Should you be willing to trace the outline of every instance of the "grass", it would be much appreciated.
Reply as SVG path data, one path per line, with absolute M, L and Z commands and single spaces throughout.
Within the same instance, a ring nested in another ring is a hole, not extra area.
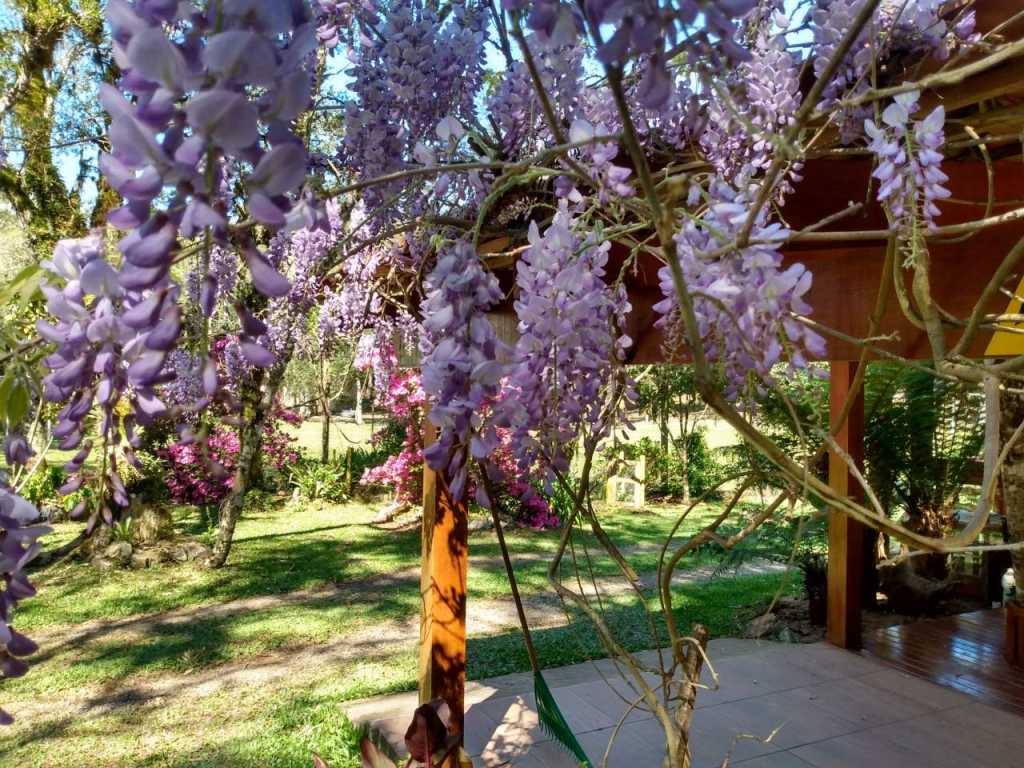
M 339 712 L 344 701 L 415 687 L 416 656 L 410 645 L 396 650 L 370 650 L 343 664 L 312 664 L 281 680 L 196 696 L 187 692 L 197 676 L 341 642 L 417 614 L 420 603 L 416 573 L 420 552 L 419 530 L 385 531 L 369 526 L 376 508 L 362 503 L 290 505 L 284 498 L 266 498 L 242 516 L 228 567 L 213 572 L 190 564 L 165 566 L 143 571 L 100 571 L 87 564 L 65 563 L 39 576 L 40 597 L 24 602 L 16 624 L 43 642 L 61 633 L 85 632 L 84 639 L 45 648 L 27 677 L 4 682 L 3 699 L 20 721 L 0 735 L 0 764 L 70 768 L 90 754 L 89 766 L 206 766 L 222 768 L 309 766 L 309 753 L 316 749 L 334 768 L 358 765 L 357 733 Z M 781 586 L 778 575 L 728 578 L 676 588 L 677 618 L 683 628 L 700 619 L 717 636 L 736 633 L 738 613 L 772 594 Z M 679 507 L 659 507 L 645 513 L 605 511 L 602 518 L 610 535 L 624 546 L 636 570 L 649 573 L 656 565 L 657 548 L 681 511 Z M 542 665 L 555 666 L 603 656 L 594 631 L 576 615 L 568 626 L 536 630 Z M 519 632 L 469 639 L 468 677 L 479 678 L 529 669 Z M 547 589 L 546 569 L 557 543 L 557 533 L 515 530 L 507 535 L 525 595 Z M 508 600 L 508 589 L 493 533 L 473 534 L 468 587 L 473 600 Z M 637 599 L 616 598 L 607 603 L 607 621 L 625 647 L 637 650 L 654 645 Z M 243 608 L 206 611 L 183 621 L 139 625 L 129 620 L 250 600 Z M 191 509 L 175 513 L 180 532 L 202 533 Z M 716 510 L 714 506 L 698 507 L 681 531 L 685 536 Z M 140 694 L 153 681 L 182 686 L 154 700 Z M 614 565 L 603 558 L 595 563 L 596 575 L 614 575 Z M 76 526 L 57 525 L 56 542 L 73 535 Z M 127 695 L 140 696 L 129 706 L 116 706 Z M 704 552 L 688 565 L 714 560 Z M 659 620 L 657 642 L 664 642 L 664 629 Z M 116 622 L 97 630 L 90 622 Z M 360 588 L 331 590 L 361 582 Z M 594 545 L 583 535 L 578 544 Z

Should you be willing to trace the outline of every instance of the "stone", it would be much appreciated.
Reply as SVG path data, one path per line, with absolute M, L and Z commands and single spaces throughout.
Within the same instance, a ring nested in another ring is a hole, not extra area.
M 118 566 L 127 566 L 132 558 L 133 548 L 129 542 L 119 541 L 109 544 L 103 551 L 103 558 Z
M 132 569 L 139 570 L 154 567 L 167 560 L 167 554 L 164 550 L 153 548 L 155 549 L 137 549 L 132 553 L 130 562 Z
M 171 558 L 175 561 L 181 563 L 191 561 L 201 561 L 210 557 L 212 553 L 211 549 L 200 542 L 192 540 L 184 542 L 175 547 L 171 553 Z
M 470 520 L 468 524 L 468 532 L 476 532 L 489 530 L 493 528 L 493 520 L 489 517 L 477 517 Z
M 161 507 L 146 507 L 132 511 L 133 529 L 133 537 L 138 544 L 148 545 L 171 538 L 174 532 L 172 515 L 168 509 Z

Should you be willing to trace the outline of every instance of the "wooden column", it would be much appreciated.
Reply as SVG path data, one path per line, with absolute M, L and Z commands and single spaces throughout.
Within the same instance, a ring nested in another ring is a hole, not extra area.
M 856 649 L 861 646 L 861 615 L 865 566 L 865 526 L 840 512 L 833 510 L 829 513 L 828 548 L 828 594 L 827 639 L 833 644 L 843 648 Z M 863 469 L 864 407 L 862 394 L 858 394 L 847 418 L 835 436 L 836 443 Z M 856 362 L 831 362 L 830 401 L 831 423 L 835 426 L 858 367 Z M 846 462 L 833 452 L 829 454 L 829 484 L 837 495 L 859 498 L 860 485 L 848 469 Z
M 468 556 L 468 518 L 466 504 L 452 501 L 442 474 L 432 471 L 424 465 L 421 592 L 422 600 L 419 670 L 419 692 L 421 704 L 438 697 L 445 699 L 451 711 L 453 730 L 463 731 L 466 646 L 466 588 Z M 435 427 L 425 421 L 424 445 L 429 445 L 436 437 Z

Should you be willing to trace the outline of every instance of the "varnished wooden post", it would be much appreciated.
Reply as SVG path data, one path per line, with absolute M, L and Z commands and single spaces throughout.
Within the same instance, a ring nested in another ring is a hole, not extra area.
M 466 504 L 452 500 L 442 475 L 431 470 L 424 465 L 421 590 L 422 602 L 419 667 L 419 691 L 421 704 L 438 697 L 445 699 L 451 711 L 451 728 L 463 732 L 466 647 L 466 587 L 468 558 L 468 518 Z M 435 428 L 425 420 L 424 444 L 429 445 L 435 438 Z
M 865 526 L 839 511 L 831 510 L 829 514 L 828 547 L 828 593 L 827 638 L 831 643 L 843 648 L 856 649 L 861 646 L 861 616 L 865 566 Z M 835 435 L 836 443 L 854 460 L 859 468 L 863 469 L 864 406 L 862 392 L 854 400 L 848 418 Z M 830 401 L 831 424 L 835 425 L 854 379 L 857 366 L 856 362 L 831 362 Z M 829 483 L 836 495 L 859 498 L 860 487 L 843 458 L 830 451 L 829 462 Z

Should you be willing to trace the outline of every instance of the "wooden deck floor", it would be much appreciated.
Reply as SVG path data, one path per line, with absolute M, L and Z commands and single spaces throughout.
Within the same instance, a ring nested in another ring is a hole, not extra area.
M 879 660 L 904 672 L 965 693 L 988 704 L 1024 717 L 1024 668 L 1012 667 L 1003 656 L 1005 620 L 1002 609 L 991 609 L 879 629 L 864 634 L 862 654 Z

